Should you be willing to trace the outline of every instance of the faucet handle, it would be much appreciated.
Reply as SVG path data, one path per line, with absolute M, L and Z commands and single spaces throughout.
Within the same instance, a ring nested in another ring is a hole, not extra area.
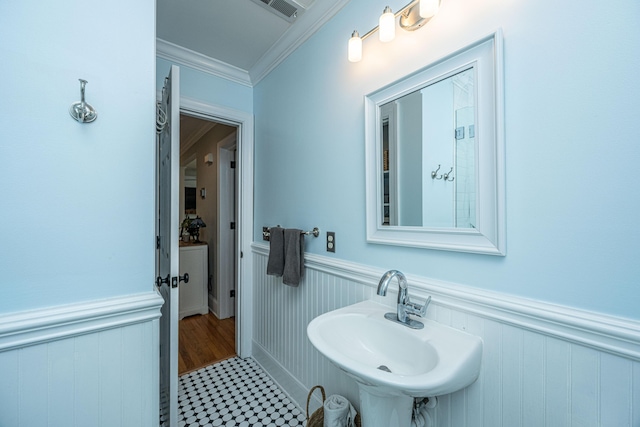
M 407 313 L 417 315 L 423 318 L 426 314 L 427 308 L 431 301 L 431 297 L 430 295 L 423 305 L 416 302 L 409 301 L 405 304 L 405 308 Z

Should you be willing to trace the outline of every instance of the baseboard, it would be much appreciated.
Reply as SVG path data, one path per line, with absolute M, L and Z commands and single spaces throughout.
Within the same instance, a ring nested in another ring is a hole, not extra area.
M 217 318 L 220 318 L 219 313 L 219 301 L 210 294 L 208 294 L 208 299 L 209 311 L 214 314 Z
M 0 351 L 8 350 L 86 334 L 143 322 L 158 319 L 161 314 L 160 309 L 165 300 L 154 290 L 148 293 L 129 295 L 99 300 L 0 315 Z
M 297 379 L 277 361 L 259 344 L 254 341 L 252 343 L 252 356 L 256 361 L 274 380 L 295 404 L 303 411 L 305 410 L 307 396 L 309 390 Z M 318 398 L 313 396 L 313 404 L 309 407 L 316 408 L 323 404 Z

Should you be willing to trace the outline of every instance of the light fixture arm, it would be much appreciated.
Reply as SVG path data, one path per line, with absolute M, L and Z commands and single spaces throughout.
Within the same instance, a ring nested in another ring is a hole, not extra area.
M 422 0 L 413 0 L 393 15 L 394 19 L 399 18 L 400 27 L 407 31 L 413 31 L 418 29 L 425 25 L 432 17 L 424 18 L 420 16 L 420 4 Z M 360 37 L 360 43 L 381 29 L 378 25 Z M 361 56 L 361 50 L 359 50 L 360 54 L 355 57 L 359 58 L 353 62 L 359 61 Z M 358 35 L 357 31 L 353 31 L 352 37 L 357 37 Z M 388 5 L 384 12 L 390 11 Z M 441 1 L 442 0 L 438 0 L 438 8 Z
M 398 17 L 405 16 L 405 13 L 411 8 L 419 4 L 420 0 L 413 0 L 393 15 L 397 19 Z M 379 30 L 379 26 L 377 25 L 361 37 L 361 40 L 365 41 L 364 40 Z

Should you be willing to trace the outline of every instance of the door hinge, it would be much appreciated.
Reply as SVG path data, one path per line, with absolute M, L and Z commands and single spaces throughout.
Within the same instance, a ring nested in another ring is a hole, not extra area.
M 243 253 L 241 250 L 240 254 L 240 258 L 243 258 Z
M 160 236 L 156 236 L 156 249 L 160 249 Z
M 230 167 L 231 169 L 235 169 L 236 167 L 236 161 L 230 161 Z
M 235 297 L 235 290 L 230 290 L 230 297 L 233 298 Z
M 235 230 L 236 226 L 236 223 L 235 222 L 231 222 L 230 224 L 230 228 L 231 230 Z

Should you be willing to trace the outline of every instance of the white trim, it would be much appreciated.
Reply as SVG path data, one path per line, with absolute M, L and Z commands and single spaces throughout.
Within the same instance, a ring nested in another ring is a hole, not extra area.
M 502 256 L 506 255 L 506 243 L 504 151 L 503 68 L 502 32 L 499 28 L 493 33 L 435 62 L 420 70 L 365 96 L 366 186 L 366 222 L 367 242 L 371 243 L 466 252 Z M 381 106 L 434 82 L 439 81 L 455 72 L 471 65 L 476 69 L 477 125 L 476 129 L 478 149 L 476 157 L 477 183 L 477 207 L 475 228 L 452 228 L 382 225 L 382 192 L 380 188 L 382 181 L 382 173 Z
M 258 83 L 342 9 L 350 0 L 333 0 L 332 4 L 326 0 L 315 2 L 314 6 L 306 11 L 297 20 L 257 62 L 249 71 L 242 69 L 162 39 L 156 37 L 156 56 L 162 59 L 241 84 L 247 86 L 252 87 Z
M 4 351 L 100 331 L 158 319 L 161 315 L 160 308 L 164 302 L 163 298 L 155 291 L 147 293 L 123 296 L 95 301 L 84 302 L 0 315 L 0 351 Z
M 253 232 L 253 163 L 254 141 L 254 119 L 252 114 L 222 106 L 209 104 L 182 96 L 180 100 L 181 111 L 210 120 L 212 119 L 239 128 L 237 146 L 238 150 L 237 175 L 239 179 L 236 210 L 239 224 L 237 238 L 236 257 L 238 276 L 238 288 L 236 294 L 236 351 L 240 357 L 249 357 L 251 353 L 251 344 L 253 317 L 252 271 L 253 259 L 250 255 L 242 258 L 242 254 L 250 254 Z
M 314 6 L 307 11 L 282 36 L 260 59 L 249 71 L 253 85 L 257 84 L 299 47 L 305 42 L 347 4 L 349 0 L 335 0 L 331 5 L 327 0 L 315 2 Z
M 156 37 L 156 53 L 157 57 L 167 60 L 176 64 L 181 65 L 206 73 L 232 81 L 247 86 L 252 87 L 251 80 L 248 72 L 239 68 L 178 45 L 172 43 Z
M 406 274 L 411 290 L 411 294 L 423 299 L 432 295 L 432 304 L 474 314 L 496 321 L 576 343 L 633 360 L 640 361 L 640 321 L 618 317 L 490 291 L 424 277 Z M 305 267 L 375 288 L 384 271 L 378 268 L 310 253 L 305 255 Z M 254 254 L 268 257 L 268 246 L 261 243 L 254 243 L 252 247 Z
M 309 391 L 300 381 L 285 368 L 265 349 L 259 344 L 253 341 L 253 358 L 263 369 L 280 387 L 287 394 L 290 399 L 298 405 L 300 409 L 305 409 L 302 405 L 306 403 L 306 399 Z M 312 397 L 312 401 L 311 408 L 316 408 L 322 406 L 322 402 L 315 393 Z
M 232 150 L 236 148 L 237 147 L 236 140 L 236 132 L 233 132 L 227 136 L 217 143 L 217 147 L 220 148 L 228 150 Z

